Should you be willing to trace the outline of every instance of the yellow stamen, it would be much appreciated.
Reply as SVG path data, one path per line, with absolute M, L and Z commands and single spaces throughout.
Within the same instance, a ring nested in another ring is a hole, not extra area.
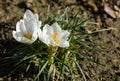
M 52 38 L 54 41 L 54 42 L 58 44 L 59 42 L 58 38 L 57 40 L 58 33 L 56 32 L 54 32 L 52 36 Z
M 31 39 L 32 38 L 32 34 L 30 33 L 25 33 L 23 36 L 26 38 Z

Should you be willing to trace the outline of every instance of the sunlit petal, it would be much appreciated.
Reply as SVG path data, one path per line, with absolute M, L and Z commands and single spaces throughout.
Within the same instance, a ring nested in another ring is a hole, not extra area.
M 62 29 L 61 28 L 58 24 L 59 23 L 55 23 L 53 24 L 52 25 L 53 31 L 56 32 L 61 32 Z
M 63 48 L 68 47 L 69 47 L 69 43 L 68 38 L 70 34 L 67 30 L 62 30 L 58 24 L 59 23 L 55 23 L 51 25 L 52 26 L 48 25 L 48 24 L 44 26 L 42 31 L 40 32 L 42 32 L 40 36 L 39 34 L 39 39 L 43 42 L 49 46 L 49 45 L 63 47 Z
M 13 33 L 13 38 L 17 40 L 18 42 L 30 44 L 34 42 L 36 39 L 37 41 L 38 35 L 38 31 L 39 33 L 38 29 L 39 31 L 41 26 L 41 21 L 38 20 L 38 14 L 33 14 L 30 10 L 26 10 L 25 14 L 24 15 L 23 19 L 21 19 L 21 20 L 17 22 L 16 27 L 16 31 L 13 31 L 12 35 Z

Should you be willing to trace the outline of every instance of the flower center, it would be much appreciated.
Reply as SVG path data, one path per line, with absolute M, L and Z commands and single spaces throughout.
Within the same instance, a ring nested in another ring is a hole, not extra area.
M 26 38 L 31 39 L 32 38 L 32 34 L 30 33 L 25 33 L 23 36 Z
M 52 38 L 57 45 L 60 41 L 57 39 L 58 33 L 57 32 L 54 32 L 52 36 Z

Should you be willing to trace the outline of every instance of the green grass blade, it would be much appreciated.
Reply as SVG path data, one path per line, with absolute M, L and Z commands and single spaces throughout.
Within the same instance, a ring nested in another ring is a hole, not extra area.
M 48 81 L 49 81 L 50 77 L 50 73 L 51 74 L 53 70 L 54 64 L 51 64 L 51 65 L 48 72 Z
M 74 81 L 75 80 L 75 76 L 74 75 L 73 70 L 70 63 L 67 61 L 68 69 L 70 73 L 71 76 L 71 80 L 69 81 Z
M 18 65 L 24 61 L 29 59 L 35 57 L 35 55 L 30 55 L 32 56 L 25 56 L 23 59 L 19 60 L 21 61 L 16 64 L 15 65 L 15 66 Z
M 48 62 L 47 60 L 46 62 L 42 67 L 35 78 L 34 81 L 36 81 L 45 68 L 47 66 Z
M 30 68 L 31 64 L 29 64 L 26 69 L 26 72 L 28 72 L 29 68 Z
M 78 62 L 74 60 L 74 61 L 79 69 L 82 75 L 83 75 L 84 81 L 88 81 L 87 80 L 83 71 Z

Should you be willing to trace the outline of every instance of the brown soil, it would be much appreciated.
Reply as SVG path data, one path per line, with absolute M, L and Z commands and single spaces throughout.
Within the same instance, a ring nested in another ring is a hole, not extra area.
M 14 43 L 15 45 L 15 40 L 13 40 L 11 32 L 15 29 L 16 22 L 20 20 L 23 16 L 24 12 L 26 9 L 30 9 L 34 12 L 38 13 L 41 18 L 40 19 L 44 21 L 44 15 L 46 10 L 49 4 L 51 9 L 50 9 L 53 13 L 57 11 L 58 13 L 62 13 L 64 8 L 67 7 L 68 7 L 69 16 L 70 15 L 72 15 L 80 9 L 84 16 L 83 17 L 85 18 L 82 19 L 86 19 L 91 16 L 92 17 L 90 20 L 87 30 L 88 32 L 96 30 L 107 29 L 111 29 L 107 31 L 102 31 L 98 33 L 96 33 L 90 38 L 92 43 L 96 44 L 94 47 L 102 49 L 102 52 L 95 53 L 89 52 L 88 55 L 90 56 L 98 62 L 105 65 L 105 66 L 100 65 L 92 62 L 86 61 L 87 60 L 80 61 L 80 63 L 85 74 L 88 80 L 89 81 L 120 81 L 120 16 L 119 18 L 120 11 L 113 7 L 116 6 L 119 8 L 120 8 L 120 1 L 118 0 L 73 0 L 28 0 L 0 0 L 0 44 L 2 44 L 2 46 L 0 46 L 0 64 L 4 63 L 3 62 L 2 58 L 8 56 L 5 52 L 9 51 L 15 47 L 11 44 Z M 11 67 L 4 67 L 0 67 L 0 81 L 4 80 L 5 81 L 9 80 L 11 79 L 9 78 L 3 79 L 3 78 L 6 74 L 6 72 L 10 70 Z M 119 13 L 117 14 L 113 14 L 113 16 L 106 12 L 105 12 L 104 8 L 107 4 L 108 5 L 114 13 Z M 26 78 L 26 77 L 22 78 L 19 78 L 18 81 L 27 81 Z M 80 81 L 83 81 L 81 78 Z M 15 80 L 10 80 L 12 81 L 14 81 Z

